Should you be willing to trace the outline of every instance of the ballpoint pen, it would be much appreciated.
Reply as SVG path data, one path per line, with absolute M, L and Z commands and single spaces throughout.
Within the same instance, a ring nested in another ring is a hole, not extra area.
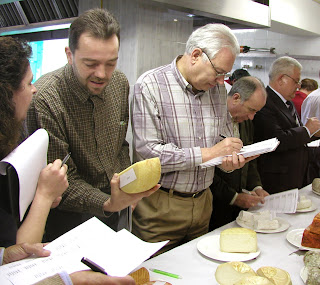
M 106 271 L 101 267 L 89 259 L 84 257 L 81 260 L 81 262 L 88 266 L 92 271 L 101 273 L 107 275 L 108 275 Z
M 61 167 L 65 164 L 70 157 L 71 153 L 70 151 L 65 157 L 62 162 L 61 165 Z
M 227 137 L 221 134 L 219 134 L 220 137 L 224 139 Z
M 164 271 L 152 268 L 149 268 L 149 270 L 155 273 L 161 274 L 166 276 L 178 279 L 182 279 L 182 277 L 176 274 L 171 273 Z
M 245 189 L 242 189 L 242 192 L 247 194 L 252 195 L 252 192 Z

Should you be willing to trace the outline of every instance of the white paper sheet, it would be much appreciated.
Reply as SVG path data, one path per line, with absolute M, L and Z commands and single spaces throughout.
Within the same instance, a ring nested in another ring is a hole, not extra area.
M 263 204 L 259 204 L 258 206 L 250 208 L 249 211 L 252 212 L 265 211 L 267 210 L 272 211 L 276 213 L 295 213 L 296 211 L 298 200 L 299 194 L 298 189 L 292 189 L 294 190 L 289 190 L 282 192 L 270 195 L 265 197 L 265 203 Z
M 35 132 L 23 142 L 7 156 L 0 161 L 0 174 L 6 175 L 6 169 L 9 163 L 15 168 L 19 178 L 19 198 L 20 220 L 22 220 L 27 209 L 34 197 L 35 192 L 40 172 L 47 164 L 47 154 L 49 139 L 47 131 L 43 129 L 40 129 Z
M 238 154 L 238 155 L 242 154 L 245 158 L 250 157 L 257 155 L 274 151 L 280 143 L 277 138 L 273 138 L 271 139 L 270 139 L 242 147 L 242 148 Z M 201 168 L 205 168 L 210 167 L 221 164 L 224 157 L 222 156 L 210 160 L 204 163 L 200 164 Z
M 70 273 L 77 271 L 90 269 L 80 261 L 82 257 L 86 257 L 103 267 L 108 274 L 112 276 L 125 276 L 165 245 L 168 241 L 156 243 L 151 243 L 145 242 L 136 237 L 125 229 L 115 232 L 99 220 L 94 217 L 58 238 L 45 247 L 52 252 L 50 256 L 46 258 L 34 258 L 27 261 L 16 262 L 6 265 L 0 267 L 0 284 L 3 284 L 1 278 L 5 278 L 15 285 L 26 285 L 35 283 L 47 277 L 64 270 Z

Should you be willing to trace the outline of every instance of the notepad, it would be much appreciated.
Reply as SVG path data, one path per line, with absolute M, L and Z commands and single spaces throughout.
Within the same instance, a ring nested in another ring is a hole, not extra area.
M 274 138 L 270 139 L 259 142 L 249 145 L 243 146 L 238 155 L 242 155 L 246 158 L 274 151 L 280 143 L 278 139 L 277 138 Z M 204 163 L 200 164 L 200 167 L 203 168 L 211 167 L 217 165 L 221 165 L 222 161 L 225 156 L 221 156 L 210 160 Z M 226 156 L 230 156 L 232 155 L 228 155 Z
M 20 221 L 22 220 L 27 209 L 31 203 L 34 197 L 39 176 L 41 171 L 47 164 L 47 154 L 49 139 L 47 131 L 43 129 L 39 129 L 30 136 L 15 149 L 10 154 L 0 161 L 0 174 L 6 175 L 6 170 L 9 165 L 13 166 L 18 176 L 19 182 L 19 201 Z

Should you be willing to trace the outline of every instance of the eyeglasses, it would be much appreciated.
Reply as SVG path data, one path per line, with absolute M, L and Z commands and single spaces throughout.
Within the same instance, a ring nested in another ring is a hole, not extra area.
M 297 85 L 301 85 L 302 84 L 301 81 L 298 81 L 293 78 L 290 76 L 286 74 L 283 75 L 285 75 L 292 79 Z
M 203 51 L 203 52 L 207 57 L 213 68 L 216 73 L 216 77 L 218 77 L 222 76 L 226 78 L 230 77 L 231 75 L 231 73 L 230 72 L 222 73 L 218 72 L 217 70 L 210 59 L 206 52 Z

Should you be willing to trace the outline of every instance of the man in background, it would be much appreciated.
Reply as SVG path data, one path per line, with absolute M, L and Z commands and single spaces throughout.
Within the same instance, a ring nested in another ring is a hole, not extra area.
M 305 145 L 315 138 L 319 136 L 320 122 L 317 118 L 312 118 L 308 119 L 305 125 L 302 124 L 291 101 L 294 97 L 297 90 L 301 85 L 300 80 L 302 66 L 298 61 L 290 57 L 284 56 L 275 60 L 271 66 L 269 73 L 269 85 L 266 89 L 268 95 L 266 104 L 256 115 L 253 121 L 254 125 L 254 141 L 257 142 L 276 137 L 280 142 L 276 150 L 273 152 L 262 155 L 258 158 L 258 168 L 264 189 L 270 193 L 275 193 L 295 188 L 300 188 L 312 182 L 308 176 L 308 168 L 313 155 L 310 155 L 310 149 Z
M 243 168 L 235 170 L 230 173 L 226 173 L 217 168 L 214 177 L 213 184 L 210 186 L 213 197 L 213 208 L 209 230 L 220 227 L 234 220 L 238 215 L 241 209 L 245 209 L 255 206 L 259 203 L 264 203 L 264 197 L 269 194 L 263 188 L 257 168 L 257 160 L 255 159 L 245 164 Z M 227 102 L 228 110 L 233 119 L 234 129 L 234 136 L 239 137 L 245 146 L 253 143 L 253 126 L 252 121 L 256 113 L 265 105 L 267 96 L 264 85 L 260 79 L 250 76 L 245 76 L 235 81 L 228 95 Z M 242 193 L 242 189 L 250 190 L 250 193 Z
M 239 79 L 246 76 L 250 76 L 250 74 L 247 70 L 243 69 L 236 69 L 232 74 L 230 77 L 225 80 L 225 85 L 227 92 L 228 93 L 229 93 L 233 84 Z
M 298 114 L 301 119 L 301 106 L 303 102 L 310 93 L 315 90 L 318 89 L 318 82 L 312 79 L 306 78 L 301 81 L 301 87 L 296 91 L 295 96 L 292 100 L 292 101 L 294 104 Z M 306 122 L 302 120 L 302 124 Z
M 69 187 L 66 191 L 58 209 L 54 209 L 49 216 L 45 236 L 45 240 L 49 241 L 54 239 L 90 218 L 96 216 L 115 230 L 123 228 L 130 229 L 130 221 L 131 210 L 126 207 L 138 202 L 141 198 L 152 194 L 158 187 L 144 193 L 134 194 L 127 194 L 119 189 L 111 192 L 111 183 L 119 183 L 119 175 L 113 175 L 131 165 L 126 138 L 128 119 L 128 101 L 129 85 L 127 79 L 123 73 L 115 69 L 117 64 L 120 40 L 120 30 L 118 22 L 108 11 L 101 9 L 92 9 L 79 16 L 70 26 L 69 37 L 69 46 L 65 49 L 68 61 L 67 65 L 55 71 L 42 76 L 35 84 L 38 90 L 32 101 L 28 114 L 27 123 L 30 134 L 39 128 L 45 128 L 49 132 L 50 142 L 48 152 L 48 160 L 52 161 L 53 157 L 63 157 L 71 151 L 71 156 L 68 162 L 68 169 Z

